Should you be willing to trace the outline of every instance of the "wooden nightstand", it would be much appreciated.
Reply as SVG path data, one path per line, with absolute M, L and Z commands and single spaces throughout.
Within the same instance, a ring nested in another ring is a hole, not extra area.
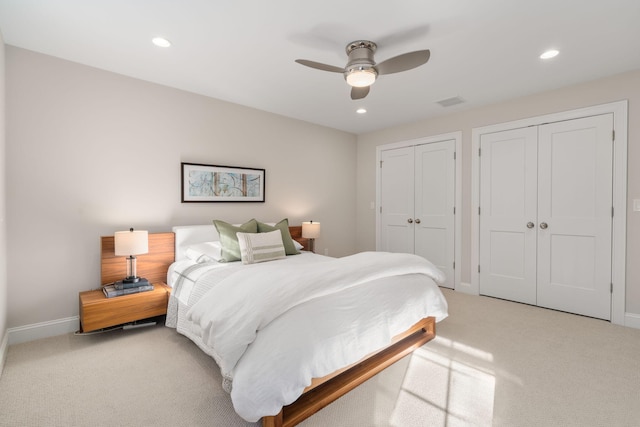
M 154 290 L 150 291 L 110 298 L 106 298 L 101 289 L 83 292 L 79 293 L 80 327 L 82 332 L 87 332 L 135 321 L 166 314 L 169 295 L 171 290 L 165 283 L 154 283 Z

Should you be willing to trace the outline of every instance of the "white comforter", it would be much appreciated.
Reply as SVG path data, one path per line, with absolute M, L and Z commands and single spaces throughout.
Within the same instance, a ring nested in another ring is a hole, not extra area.
M 263 416 L 277 414 L 283 406 L 295 401 L 314 377 L 321 377 L 352 363 L 389 344 L 393 336 L 405 330 L 423 317 L 434 316 L 438 321 L 447 316 L 447 303 L 434 282 L 442 283 L 445 275 L 425 259 L 414 255 L 368 252 L 347 257 L 306 265 L 294 265 L 284 268 L 276 261 L 258 268 L 242 269 L 229 275 L 214 286 L 187 311 L 187 319 L 199 326 L 203 343 L 219 364 L 224 376 L 233 378 L 232 399 L 237 413 L 248 421 L 256 421 Z

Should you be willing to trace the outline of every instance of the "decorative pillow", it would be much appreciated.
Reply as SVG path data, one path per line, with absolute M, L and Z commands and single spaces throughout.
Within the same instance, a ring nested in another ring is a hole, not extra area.
M 271 232 L 277 230 L 281 232 L 282 237 L 282 241 L 285 249 L 286 255 L 293 255 L 301 253 L 296 247 L 292 238 L 289 231 L 288 219 L 286 218 L 272 226 L 261 222 L 257 222 L 258 228 L 259 233 Z
M 304 248 L 304 246 L 297 241 L 292 239 L 295 247 L 298 250 L 303 250 Z
M 237 232 L 238 241 L 241 253 L 241 259 L 243 264 L 250 264 L 280 259 L 286 256 L 281 234 L 280 230 L 262 233 L 247 233 Z
M 241 260 L 240 249 L 236 233 L 240 232 L 249 233 L 258 233 L 257 224 L 256 219 L 252 219 L 238 227 L 220 220 L 214 220 L 213 222 L 218 232 L 222 248 L 220 262 L 229 262 Z
M 220 241 L 216 241 L 212 242 L 207 242 L 191 245 L 185 249 L 185 257 L 199 263 L 220 261 L 222 257 L 222 247 Z

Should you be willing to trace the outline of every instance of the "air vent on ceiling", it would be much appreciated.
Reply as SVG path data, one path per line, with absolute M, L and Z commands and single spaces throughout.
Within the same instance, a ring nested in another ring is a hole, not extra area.
M 457 96 L 438 101 L 436 102 L 443 107 L 448 107 L 459 104 L 465 102 L 461 97 Z

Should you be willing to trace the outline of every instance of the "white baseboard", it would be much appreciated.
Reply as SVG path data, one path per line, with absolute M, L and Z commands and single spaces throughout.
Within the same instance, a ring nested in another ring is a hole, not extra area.
M 625 326 L 640 329 L 640 315 L 638 314 L 629 313 L 625 313 Z
M 77 316 L 60 319 L 12 328 L 9 328 L 7 335 L 8 335 L 8 344 L 11 345 L 59 335 L 61 335 L 77 331 L 79 328 L 79 317 Z
M 0 343 L 0 377 L 2 374 L 5 363 L 8 349 L 8 330 L 4 330 L 6 331 L 3 331 L 2 339 Z

